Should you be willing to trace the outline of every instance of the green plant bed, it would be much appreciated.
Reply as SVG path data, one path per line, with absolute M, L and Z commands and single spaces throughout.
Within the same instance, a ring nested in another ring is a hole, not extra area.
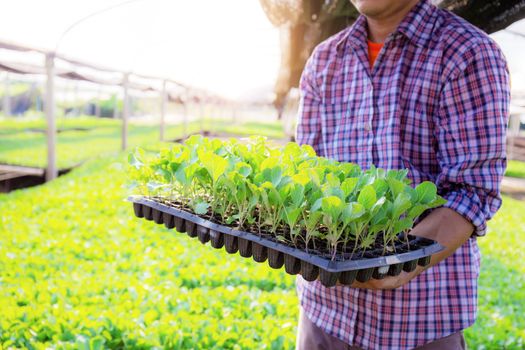
M 227 256 L 223 250 L 213 250 L 172 230 L 162 228 L 151 221 L 137 220 L 130 215 L 129 203 L 122 201 L 128 192 L 125 188 L 126 172 L 122 165 L 126 159 L 122 156 L 90 161 L 57 180 L 42 186 L 0 195 L 0 311 L 0 348 L 55 349 L 160 349 L 291 350 L 295 348 L 296 328 L 299 310 L 293 277 L 236 255 Z M 473 327 L 464 332 L 470 349 L 495 349 L 522 350 L 525 345 L 525 264 L 515 264 L 525 259 L 525 224 L 522 219 L 525 208 L 525 202 L 503 196 L 503 207 L 490 222 L 488 235 L 478 240 L 483 255 L 478 298 L 478 318 Z
M 507 165 L 507 169 L 505 175 L 506 176 L 520 178 L 524 178 L 525 180 L 525 162 L 521 161 L 513 160 L 509 160 Z
M 61 170 L 76 166 L 80 163 L 94 157 L 115 155 L 121 150 L 121 120 L 90 117 L 75 117 L 73 118 L 57 118 L 57 127 L 68 131 L 57 134 L 57 165 Z M 47 156 L 47 143 L 45 134 L 33 131 L 45 129 L 46 123 L 44 118 L 16 118 L 0 118 L 0 163 L 7 164 L 42 168 L 46 166 Z M 129 125 L 128 136 L 128 147 L 132 149 L 138 146 L 150 149 L 158 150 L 168 144 L 159 141 L 159 125 L 145 125 L 137 124 L 131 121 Z M 205 129 L 239 133 L 241 135 L 267 132 L 269 136 L 278 137 L 282 135 L 277 130 L 278 123 L 259 124 L 243 123 L 236 125 L 230 125 L 221 121 L 206 120 L 202 124 Z M 171 140 L 179 138 L 183 135 L 185 127 L 181 124 L 166 126 L 165 135 L 166 140 Z M 200 122 L 192 122 L 187 125 L 186 132 L 191 133 L 198 132 L 201 126 Z M 83 128 L 83 131 L 73 130 Z
M 116 155 L 121 149 L 121 130 L 120 123 L 113 121 L 109 123 L 102 119 L 100 124 L 89 122 L 77 124 L 90 129 L 86 131 L 70 131 L 57 134 L 57 166 L 61 169 L 71 168 L 82 162 L 94 157 Z M 11 133 L 0 136 L 0 163 L 25 166 L 38 167 L 46 167 L 47 153 L 46 137 L 43 133 L 28 132 L 20 131 Z M 158 127 L 129 124 L 128 143 L 129 147 L 148 145 L 158 139 Z M 183 129 L 181 125 L 169 128 L 167 136 L 182 135 Z M 64 127 L 73 128 L 75 124 L 67 122 Z M 197 130 L 197 124 L 191 124 L 189 130 Z M 35 125 L 32 121 L 27 125 Z
M 150 234 L 154 224 L 130 218 L 128 204 L 120 200 L 126 193 L 124 186 L 126 174 L 122 165 L 125 159 L 112 157 L 89 162 L 67 175 L 40 187 L 0 195 L 0 287 L 0 348 L 57 349 L 101 348 L 106 349 L 263 349 L 292 349 L 294 344 L 296 309 L 296 297 L 293 287 L 293 278 L 275 271 L 268 271 L 264 266 L 256 267 L 243 259 L 234 257 L 225 265 L 222 255 L 181 237 L 172 231 Z

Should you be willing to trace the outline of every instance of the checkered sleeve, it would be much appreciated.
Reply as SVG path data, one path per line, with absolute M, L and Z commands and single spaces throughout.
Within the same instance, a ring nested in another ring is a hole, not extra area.
M 500 183 L 506 167 L 506 130 L 509 112 L 510 94 L 508 71 L 505 58 L 495 43 L 487 39 L 462 53 L 464 59 L 458 59 L 455 69 L 447 80 L 442 91 L 435 131 L 435 138 L 437 142 L 437 155 L 441 171 L 437 180 L 439 192 L 448 201 L 444 206 L 453 209 L 471 222 L 475 227 L 474 235 L 481 236 L 486 233 L 486 222 L 494 215 L 501 205 Z
M 300 90 L 300 100 L 297 118 L 297 123 L 295 139 L 298 144 L 307 144 L 313 147 L 318 155 L 320 154 L 321 130 L 321 120 L 320 113 L 321 97 L 320 92 L 316 78 L 316 73 L 317 55 L 315 50 L 308 60 L 302 73 L 299 86 Z

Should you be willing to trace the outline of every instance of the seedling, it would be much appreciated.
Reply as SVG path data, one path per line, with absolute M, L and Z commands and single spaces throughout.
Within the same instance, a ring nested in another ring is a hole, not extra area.
M 427 181 L 412 188 L 407 170 L 386 170 L 374 167 L 364 171 L 356 164 L 344 163 L 316 156 L 312 147 L 290 143 L 281 148 L 273 148 L 263 137 L 251 137 L 244 143 L 234 139 L 226 141 L 210 140 L 196 135 L 169 150 L 162 150 L 155 159 L 146 161 L 140 149 L 129 155 L 130 172 L 135 193 L 167 203 L 176 203 L 183 208 L 191 208 L 193 212 L 215 222 L 246 231 L 254 231 L 258 234 L 318 254 L 328 254 L 332 260 L 354 257 L 358 250 L 362 255 L 369 249 L 381 247 L 384 255 L 393 252 L 397 243 L 410 231 L 418 217 L 427 210 L 442 205 L 445 201 L 437 195 L 436 185 Z

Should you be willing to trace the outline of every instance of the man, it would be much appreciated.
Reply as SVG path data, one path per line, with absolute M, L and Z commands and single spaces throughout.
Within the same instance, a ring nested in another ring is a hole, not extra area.
M 437 8 L 428 0 L 351 0 L 361 14 L 353 25 L 318 45 L 307 63 L 300 82 L 301 100 L 296 138 L 299 143 L 312 145 L 319 155 L 368 167 L 372 164 L 387 169 L 407 168 L 414 184 L 427 180 L 436 183 L 447 204 L 429 213 L 412 230 L 413 234 L 434 239 L 444 246 L 446 250 L 432 257 L 431 266 L 398 276 L 345 286 L 325 288 L 318 281 L 308 282 L 298 276 L 297 286 L 301 307 L 297 349 L 465 349 L 462 330 L 473 324 L 476 318 L 477 288 L 480 259 L 475 237 L 485 235 L 487 222 L 501 206 L 499 185 L 506 166 L 505 137 L 509 104 L 508 72 L 505 60 L 497 45 L 485 34 L 451 13 Z

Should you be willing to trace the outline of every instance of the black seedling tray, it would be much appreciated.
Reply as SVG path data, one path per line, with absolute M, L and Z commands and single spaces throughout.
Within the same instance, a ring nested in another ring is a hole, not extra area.
M 133 203 L 134 212 L 137 217 L 153 221 L 182 233 L 186 232 L 191 237 L 197 237 L 203 244 L 210 242 L 211 246 L 217 249 L 224 248 L 230 254 L 238 253 L 245 258 L 253 257 L 254 261 L 261 263 L 267 260 L 270 267 L 277 269 L 284 267 L 286 272 L 292 275 L 301 274 L 303 278 L 311 282 L 319 278 L 324 287 L 331 287 L 337 284 L 351 285 L 354 281 L 365 282 L 372 278 L 379 279 L 389 276 L 397 276 L 403 271 L 410 272 L 416 269 L 417 265 L 424 266 L 429 264 L 431 255 L 444 250 L 441 245 L 432 240 L 420 237 L 409 236 L 409 245 L 416 249 L 403 253 L 370 258 L 363 257 L 358 260 L 332 260 L 326 257 L 312 254 L 285 244 L 273 241 L 248 232 L 236 230 L 229 227 L 211 222 L 196 215 L 141 196 L 132 196 L 127 199 Z

